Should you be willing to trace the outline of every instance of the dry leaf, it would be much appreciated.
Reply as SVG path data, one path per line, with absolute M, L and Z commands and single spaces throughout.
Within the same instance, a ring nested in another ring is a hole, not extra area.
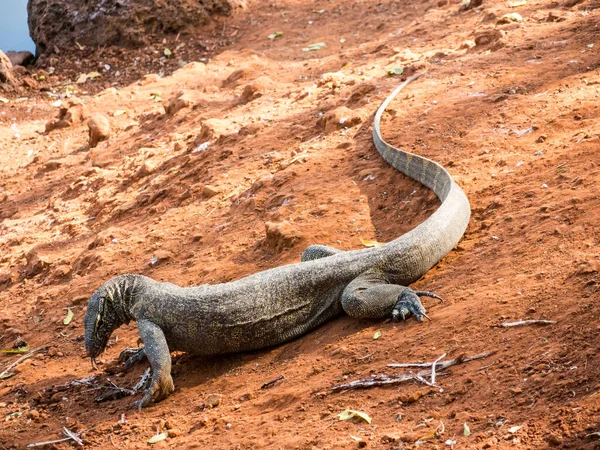
M 327 46 L 325 45 L 327 44 L 320 42 L 322 43 L 317 43 L 309 45 L 309 46 L 302 49 L 304 51 L 314 51 L 319 50 Z
M 168 433 L 164 432 L 163 433 L 157 434 L 147 440 L 147 443 L 151 444 L 155 444 L 156 443 L 164 440 L 168 437 Z
M 366 247 L 377 247 L 383 245 L 385 244 L 383 243 L 381 243 L 375 240 L 365 240 L 361 238 L 361 243 Z
M 463 432 L 464 436 L 469 436 L 471 435 L 471 431 L 467 423 L 464 423 L 463 426 L 464 430 Z
M 74 315 L 71 309 L 69 308 L 67 308 L 67 316 L 64 318 L 63 323 L 64 325 L 68 325 L 71 321 Z
M 342 411 L 338 416 L 339 421 L 342 421 L 351 419 L 355 417 L 357 417 L 363 420 L 369 424 L 370 424 L 372 420 L 370 416 L 363 412 L 358 411 L 349 409 L 345 409 L 347 410 Z

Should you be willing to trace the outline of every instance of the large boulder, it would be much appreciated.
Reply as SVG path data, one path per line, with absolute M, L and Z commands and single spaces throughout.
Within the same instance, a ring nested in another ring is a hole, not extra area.
M 245 0 L 138 0 L 134 1 L 114 0 L 28 0 L 28 20 L 31 37 L 36 44 L 37 55 L 56 49 L 71 48 L 77 43 L 89 46 L 108 45 L 136 46 L 145 44 L 145 38 L 148 34 L 159 33 L 176 33 L 193 25 L 200 25 L 207 22 L 211 14 L 229 15 L 236 9 L 244 6 Z

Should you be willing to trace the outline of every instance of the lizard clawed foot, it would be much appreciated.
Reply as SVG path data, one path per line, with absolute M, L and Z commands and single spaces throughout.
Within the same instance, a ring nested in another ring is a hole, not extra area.
M 420 300 L 419 295 L 439 297 L 432 293 L 420 291 L 416 292 L 408 288 L 403 291 L 392 311 L 392 317 L 394 321 L 406 320 L 412 313 L 419 322 L 423 322 L 425 318 L 432 320 L 427 316 L 425 307 L 422 304 Z
M 144 395 L 141 400 L 132 403 L 130 408 L 136 408 L 140 410 L 144 407 L 146 407 L 153 403 L 161 401 L 174 391 L 174 384 L 170 374 L 157 375 L 159 376 L 154 375 L 150 387 L 144 391 Z
M 127 348 L 121 352 L 118 359 L 119 363 L 124 363 L 122 370 L 124 372 L 128 370 L 135 364 L 142 361 L 146 358 L 144 347 L 140 347 L 138 348 Z

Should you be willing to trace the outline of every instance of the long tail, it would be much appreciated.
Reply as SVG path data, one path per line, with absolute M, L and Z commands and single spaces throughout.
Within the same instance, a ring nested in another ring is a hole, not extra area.
M 419 278 L 449 252 L 458 243 L 467 227 L 470 216 L 470 206 L 467 198 L 462 190 L 454 181 L 446 169 L 436 162 L 390 145 L 381 136 L 380 123 L 382 114 L 390 103 L 407 85 L 422 74 L 418 74 L 409 78 L 394 91 L 381 105 L 375 114 L 373 126 L 373 141 L 379 153 L 394 168 L 429 188 L 438 196 L 442 204 L 427 220 L 409 232 L 381 247 L 386 257 L 388 269 L 393 273 L 396 266 L 402 274 L 404 282 L 412 282 Z M 407 267 L 411 267 L 407 275 Z

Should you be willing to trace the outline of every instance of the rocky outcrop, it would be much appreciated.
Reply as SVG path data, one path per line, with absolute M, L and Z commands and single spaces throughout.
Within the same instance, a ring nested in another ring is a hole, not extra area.
M 145 39 L 149 34 L 160 33 L 176 33 L 191 26 L 205 24 L 211 14 L 229 15 L 236 9 L 244 6 L 245 0 L 138 0 L 134 1 L 120 0 L 88 0 L 84 2 L 77 0 L 28 0 L 28 20 L 31 37 L 36 44 L 36 54 L 41 54 L 66 48 L 72 48 L 77 43 L 91 46 L 106 45 L 136 46 L 145 44 Z

